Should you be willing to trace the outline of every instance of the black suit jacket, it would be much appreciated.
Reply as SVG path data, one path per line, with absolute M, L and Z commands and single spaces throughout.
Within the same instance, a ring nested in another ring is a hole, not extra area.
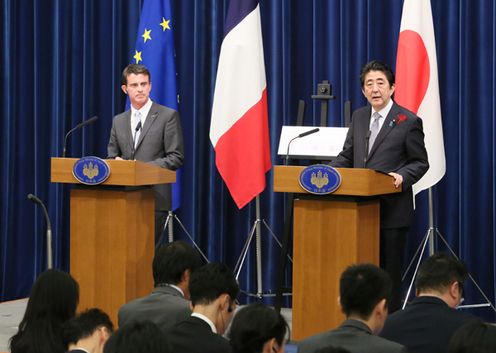
M 183 160 L 183 136 L 178 112 L 153 102 L 141 131 L 135 152 L 134 159 L 154 164 L 160 167 L 175 170 L 182 166 Z M 133 138 L 131 130 L 131 109 L 116 116 L 113 121 L 108 147 L 108 158 L 120 157 L 124 159 L 132 159 L 133 155 Z M 171 210 L 171 192 L 170 185 L 166 184 L 154 186 L 156 200 L 155 209 L 161 211 Z
M 208 324 L 204 320 L 191 316 L 188 319 L 177 324 L 174 327 L 167 331 L 167 336 L 171 350 L 171 352 L 178 353 L 231 353 L 232 351 L 229 342 L 221 336 L 213 332 Z
M 346 320 L 336 329 L 315 335 L 303 340 L 298 343 L 298 353 L 312 353 L 322 348 L 331 346 L 345 348 L 351 353 L 407 353 L 406 349 L 402 345 L 392 342 L 380 337 L 373 335 L 369 327 L 360 321 L 354 320 Z
M 330 165 L 337 167 L 343 167 L 368 168 L 388 173 L 393 172 L 400 174 L 403 178 L 402 192 L 400 193 L 382 196 L 380 200 L 381 206 L 381 228 L 398 228 L 410 226 L 413 218 L 413 204 L 412 185 L 420 179 L 429 168 L 427 153 L 424 142 L 424 134 L 422 128 L 422 121 L 415 114 L 393 102 L 393 106 L 386 118 L 368 155 L 367 154 L 367 141 L 366 137 L 369 130 L 371 113 L 371 107 L 367 106 L 357 110 L 353 113 L 352 120 L 342 152 L 338 156 Z
M 466 313 L 451 308 L 442 300 L 436 297 L 426 296 L 414 298 L 414 301 L 403 310 L 397 311 L 389 316 L 380 335 L 389 340 L 394 341 L 406 346 L 410 353 L 442 353 L 447 352 L 448 344 L 454 332 L 461 326 L 469 321 L 478 319 Z

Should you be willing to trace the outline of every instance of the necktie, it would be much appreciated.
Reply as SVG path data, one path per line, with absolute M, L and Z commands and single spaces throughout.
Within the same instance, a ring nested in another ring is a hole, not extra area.
M 379 120 L 381 117 L 380 113 L 374 112 L 372 116 L 373 121 L 370 130 L 371 132 L 369 142 L 369 154 L 371 149 L 374 144 L 376 138 L 379 132 Z
M 135 114 L 135 123 L 134 125 L 135 127 L 133 131 L 134 135 L 133 140 L 134 138 L 134 145 L 135 149 L 138 143 L 141 131 L 141 112 L 137 111 Z M 135 128 L 139 126 L 139 128 L 137 129 Z

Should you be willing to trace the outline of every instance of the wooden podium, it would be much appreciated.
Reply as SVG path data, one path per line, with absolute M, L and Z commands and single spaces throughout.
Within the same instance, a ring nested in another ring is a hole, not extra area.
M 154 217 L 155 201 L 153 189 L 145 186 L 175 182 L 176 178 L 175 172 L 139 161 L 106 160 L 110 167 L 110 177 L 103 183 L 96 186 L 83 186 L 72 174 L 73 165 L 79 159 L 73 158 L 51 158 L 51 182 L 78 184 L 70 192 L 70 272 L 80 285 L 80 295 L 79 310 L 94 307 L 98 307 L 108 313 L 113 322 L 117 325 L 117 313 L 120 306 L 134 298 L 148 294 L 153 287 L 152 266 L 155 245 L 154 232 Z
M 351 264 L 365 262 L 379 264 L 379 239 L 380 205 L 377 196 L 384 194 L 401 192 L 394 187 L 392 177 L 369 169 L 345 168 L 337 168 L 342 178 L 340 187 L 331 195 L 311 195 L 299 185 L 299 175 L 305 167 L 297 166 L 274 166 L 274 191 L 281 192 L 296 193 L 294 204 L 293 247 L 293 299 L 292 338 L 298 340 L 336 327 L 345 319 L 338 302 L 339 292 L 339 278 L 344 269 Z

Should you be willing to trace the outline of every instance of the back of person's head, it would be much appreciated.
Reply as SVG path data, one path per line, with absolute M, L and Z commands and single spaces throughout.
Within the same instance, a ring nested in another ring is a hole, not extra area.
M 240 309 L 233 318 L 229 334 L 230 341 L 234 351 L 241 353 L 262 353 L 265 343 L 278 345 L 273 349 L 277 351 L 284 345 L 286 334 L 289 333 L 289 327 L 282 315 L 272 308 L 257 302 L 256 304 L 251 304 Z
M 435 253 L 423 262 L 419 268 L 415 282 L 417 292 L 420 293 L 428 291 L 435 291 L 441 293 L 445 292 L 454 282 L 458 282 L 461 291 L 461 289 L 468 275 L 468 272 L 464 263 L 452 256 L 442 253 Z
M 239 286 L 232 271 L 225 264 L 217 263 L 209 263 L 197 269 L 190 277 L 189 288 L 191 300 L 193 306 L 199 304 L 203 305 L 210 304 L 223 294 L 228 294 L 232 301 L 236 299 L 239 292 Z
M 314 353 L 350 353 L 349 351 L 345 349 L 340 347 L 328 346 L 329 347 L 324 347 L 316 350 Z
M 454 334 L 451 339 L 448 350 L 448 353 L 492 353 L 496 352 L 496 326 L 480 321 L 472 321 L 460 327 Z
M 393 72 L 386 64 L 382 62 L 377 60 L 373 60 L 364 65 L 361 71 L 360 76 L 361 87 L 364 87 L 365 83 L 365 78 L 368 73 L 372 71 L 379 71 L 383 73 L 386 77 L 391 87 L 395 84 L 395 77 Z
M 144 321 L 140 322 L 132 322 L 121 327 L 109 338 L 104 347 L 104 353 L 137 353 L 141 352 L 152 353 L 167 353 L 171 352 L 169 348 L 168 340 L 164 334 L 157 325 L 149 321 Z
M 383 299 L 388 303 L 390 299 L 392 288 L 392 283 L 388 274 L 380 268 L 371 264 L 356 264 L 348 267 L 342 274 L 340 280 L 340 301 L 343 312 L 346 316 L 355 315 L 363 319 L 368 319 L 372 313 L 376 305 Z
M 70 274 L 56 269 L 51 269 L 41 273 L 31 288 L 31 292 L 23 319 L 19 325 L 19 331 L 11 339 L 10 343 L 12 352 L 16 352 L 29 351 L 31 347 L 37 346 L 38 351 L 56 351 L 63 347 L 62 340 L 62 324 L 75 315 L 78 302 L 79 302 L 79 285 Z
M 113 333 L 113 324 L 107 314 L 98 308 L 92 308 L 81 313 L 68 321 L 64 326 L 64 342 L 66 346 L 77 343 L 81 339 L 87 338 L 93 335 L 95 331 L 102 329 L 108 334 Z
M 155 285 L 156 286 L 160 284 L 177 284 L 181 282 L 184 271 L 188 270 L 192 273 L 201 266 L 201 259 L 197 251 L 190 245 L 182 241 L 175 241 L 161 246 L 156 251 L 153 261 L 153 274 Z

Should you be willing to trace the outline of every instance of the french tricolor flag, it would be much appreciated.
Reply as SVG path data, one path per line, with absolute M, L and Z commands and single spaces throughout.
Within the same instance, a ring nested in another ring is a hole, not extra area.
M 217 168 L 238 207 L 242 208 L 265 189 L 267 172 L 271 167 L 269 134 L 268 126 L 267 93 L 259 3 L 255 0 L 231 0 L 225 24 L 225 33 L 220 52 L 211 119 L 210 138 L 215 151 Z
M 427 173 L 413 186 L 415 194 L 436 184 L 445 174 L 446 166 L 441 115 L 436 51 L 432 12 L 430 0 L 404 0 L 398 47 L 396 70 L 395 102 L 416 113 L 422 119 L 425 137 L 425 145 L 427 150 L 430 167 Z

